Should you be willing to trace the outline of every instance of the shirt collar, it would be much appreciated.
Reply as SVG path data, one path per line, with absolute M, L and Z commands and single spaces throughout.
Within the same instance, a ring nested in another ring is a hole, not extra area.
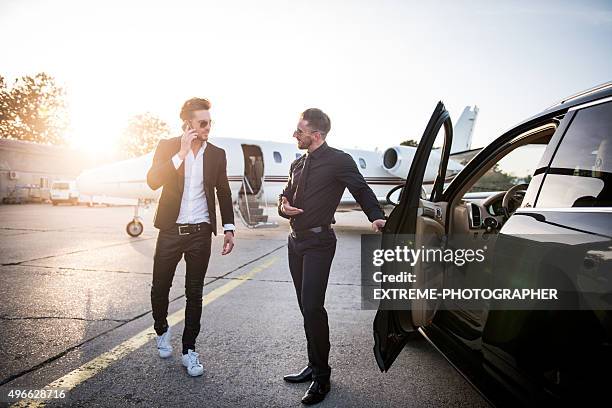
M 196 155 L 196 156 L 199 155 L 203 154 L 207 146 L 207 141 L 204 141 L 201 147 L 198 151 Z
M 327 143 L 325 141 L 321 146 L 311 153 L 307 153 L 307 157 L 310 157 L 316 159 L 321 156 L 328 147 Z
M 195 159 L 202 155 L 202 157 L 207 146 L 207 142 L 205 141 L 200 148 L 196 154 L 194 156 L 192 150 L 190 150 L 188 155 L 186 156 L 190 158 L 192 157 Z

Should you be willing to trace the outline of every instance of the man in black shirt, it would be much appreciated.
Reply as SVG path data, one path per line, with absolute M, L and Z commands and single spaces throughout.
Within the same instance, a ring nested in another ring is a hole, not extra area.
M 300 373 L 285 376 L 284 380 L 290 382 L 313 381 L 301 401 L 306 405 L 321 402 L 330 389 L 330 379 L 331 369 L 328 364 L 330 346 L 327 313 L 324 307 L 325 295 L 331 264 L 335 253 L 336 237 L 331 225 L 335 223 L 334 214 L 347 187 L 371 222 L 374 231 L 379 231 L 385 226 L 384 213 L 374 193 L 367 184 L 350 155 L 340 150 L 328 146 L 325 139 L 331 127 L 330 118 L 321 110 L 312 108 L 303 112 L 293 136 L 297 139 L 299 149 L 308 149 L 305 154 L 291 164 L 289 180 L 278 201 L 279 215 L 290 220 L 291 232 L 288 239 L 288 250 L 289 266 L 303 318 L 307 342 L 308 364 Z

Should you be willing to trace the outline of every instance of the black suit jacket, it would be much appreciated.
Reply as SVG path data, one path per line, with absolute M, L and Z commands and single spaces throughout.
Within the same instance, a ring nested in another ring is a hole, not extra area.
M 177 170 L 172 161 L 172 157 L 180 151 L 180 136 L 170 139 L 160 140 L 155 152 L 152 165 L 147 174 L 147 183 L 154 191 L 163 186 L 162 192 L 154 219 L 154 226 L 161 230 L 175 226 L 179 214 L 184 186 L 184 161 Z M 234 224 L 231 193 L 227 176 L 227 163 L 225 151 L 208 142 L 203 157 L 204 188 L 213 234 L 217 234 L 215 191 L 219 202 L 222 224 Z

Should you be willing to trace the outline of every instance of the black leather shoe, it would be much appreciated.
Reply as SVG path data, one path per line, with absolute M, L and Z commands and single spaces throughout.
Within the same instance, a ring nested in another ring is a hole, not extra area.
M 330 382 L 322 383 L 317 381 L 313 381 L 303 397 L 301 402 L 306 405 L 310 405 L 318 403 L 324 400 L 326 395 L 330 390 Z
M 311 366 L 307 366 L 300 372 L 296 374 L 292 374 L 284 376 L 283 379 L 288 382 L 293 383 L 298 383 L 307 382 L 312 380 L 312 375 L 313 371 Z

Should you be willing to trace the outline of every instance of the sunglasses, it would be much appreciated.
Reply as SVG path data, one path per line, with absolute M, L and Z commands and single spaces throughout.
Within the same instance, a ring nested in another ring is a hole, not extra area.
M 210 124 L 212 127 L 213 122 L 212 120 L 208 121 L 209 120 L 200 120 L 198 121 L 199 127 L 203 129 L 209 126 Z
M 296 129 L 294 132 L 294 135 L 298 135 L 309 134 L 315 133 L 317 131 L 302 131 L 301 129 L 297 128 Z

